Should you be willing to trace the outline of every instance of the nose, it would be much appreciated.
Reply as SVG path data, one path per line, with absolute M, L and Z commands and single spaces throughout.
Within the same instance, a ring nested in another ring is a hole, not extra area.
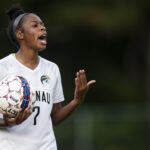
M 45 31 L 46 31 L 46 27 L 43 25 L 41 25 L 40 28 L 40 30 Z

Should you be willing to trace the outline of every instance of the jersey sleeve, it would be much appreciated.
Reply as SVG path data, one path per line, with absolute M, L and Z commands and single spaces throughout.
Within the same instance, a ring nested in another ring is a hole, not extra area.
M 0 83 L 7 75 L 7 68 L 3 63 L 2 64 L 0 60 Z M 3 119 L 3 116 L 1 112 L 0 115 L 0 119 Z
M 57 103 L 63 101 L 64 101 L 64 96 L 62 84 L 60 71 L 57 65 L 56 68 L 56 81 L 54 89 L 53 98 L 53 103 Z
M 7 76 L 8 70 L 5 64 L 4 64 L 0 62 L 0 81 Z

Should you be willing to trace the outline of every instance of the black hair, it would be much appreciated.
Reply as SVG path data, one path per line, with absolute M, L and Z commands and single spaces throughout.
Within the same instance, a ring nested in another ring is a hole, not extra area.
M 19 47 L 19 44 L 16 38 L 13 28 L 15 19 L 20 15 L 25 13 L 26 12 L 22 9 L 20 4 L 14 4 L 16 5 L 12 5 L 11 8 L 6 11 L 6 13 L 9 19 L 8 27 L 7 28 L 7 32 L 8 36 L 12 42 L 15 46 Z M 17 28 L 21 27 L 23 18 L 19 21 Z

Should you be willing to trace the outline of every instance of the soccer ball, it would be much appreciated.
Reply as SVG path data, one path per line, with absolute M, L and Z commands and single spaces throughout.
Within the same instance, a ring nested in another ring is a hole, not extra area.
M 2 114 L 6 114 L 7 116 L 11 118 L 15 118 L 19 110 L 23 111 L 27 108 L 31 107 L 32 103 L 31 102 L 31 92 L 30 87 L 28 82 L 24 77 L 15 75 L 11 75 L 3 79 L 0 83 L 0 111 Z

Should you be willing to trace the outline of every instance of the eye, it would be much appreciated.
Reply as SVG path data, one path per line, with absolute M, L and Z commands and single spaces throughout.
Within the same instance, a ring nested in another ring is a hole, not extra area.
M 33 29 L 34 28 L 38 27 L 38 25 L 39 24 L 35 23 L 33 24 L 32 25 Z

